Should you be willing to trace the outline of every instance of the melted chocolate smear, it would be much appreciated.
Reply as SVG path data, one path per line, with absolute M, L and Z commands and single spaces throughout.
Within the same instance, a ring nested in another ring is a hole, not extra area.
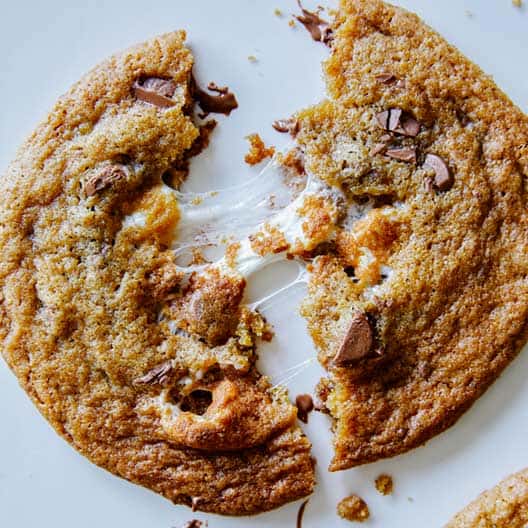
M 301 15 L 295 15 L 295 17 L 306 29 L 310 34 L 313 40 L 317 42 L 321 42 L 330 47 L 333 37 L 333 31 L 330 27 L 328 22 L 321 18 L 317 12 L 312 12 L 305 9 L 301 4 L 301 0 L 297 0 L 297 3 L 303 14 Z
M 208 88 L 209 90 L 217 93 L 219 95 L 213 95 L 203 90 L 197 85 L 196 81 L 193 76 L 191 79 L 191 93 L 193 98 L 204 112 L 198 116 L 202 118 L 206 117 L 211 113 L 218 113 L 228 115 L 235 109 L 238 108 L 238 103 L 234 94 L 226 87 L 219 87 L 214 83 L 209 83 Z
M 302 522 L 305 509 L 310 499 L 306 499 L 301 505 L 298 511 L 297 517 L 296 528 L 302 528 Z
M 306 424 L 308 423 L 308 414 L 314 410 L 314 405 L 312 397 L 308 394 L 301 394 L 296 397 L 296 404 L 298 411 L 297 415 L 299 419 Z

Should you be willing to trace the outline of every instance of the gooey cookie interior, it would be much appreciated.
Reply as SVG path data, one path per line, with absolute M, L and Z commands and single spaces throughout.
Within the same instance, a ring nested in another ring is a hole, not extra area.
M 174 189 L 185 175 L 187 160 L 207 138 L 211 125 L 197 126 L 192 118 L 192 99 L 197 99 L 205 112 L 231 112 L 234 97 L 215 85 L 219 100 L 198 89 L 191 79 L 192 58 L 183 45 L 183 33 L 165 35 L 115 57 L 96 68 L 59 101 L 49 117 L 26 142 L 1 185 L 2 334 L 5 358 L 44 415 L 78 450 L 103 467 L 196 509 L 229 514 L 246 514 L 267 510 L 311 493 L 315 481 L 309 443 L 296 424 L 296 411 L 283 388 L 275 387 L 255 369 L 257 339 L 271 334 L 263 317 L 243 300 L 246 284 L 256 270 L 279 259 L 297 259 L 310 273 L 309 291 L 301 309 L 328 376 L 319 385 L 320 404 L 333 418 L 335 454 L 332 471 L 408 451 L 453 424 L 503 370 L 525 341 L 528 292 L 524 254 L 527 245 L 524 180 L 528 165 L 526 117 L 471 63 L 413 15 L 377 0 L 343 0 L 333 26 L 324 30 L 332 49 L 325 66 L 329 98 L 280 125 L 295 136 L 296 148 L 274 160 L 267 176 L 236 192 L 189 196 Z M 211 243 L 227 245 L 225 254 L 209 263 L 199 250 Z

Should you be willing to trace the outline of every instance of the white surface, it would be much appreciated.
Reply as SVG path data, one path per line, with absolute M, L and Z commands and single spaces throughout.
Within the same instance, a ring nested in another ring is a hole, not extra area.
M 3 104 L 0 126 L 0 171 L 4 170 L 19 144 L 45 114 L 58 96 L 100 59 L 131 44 L 172 29 L 186 28 L 197 60 L 197 78 L 229 85 L 236 93 L 241 107 L 221 123 L 207 152 L 194 162 L 189 189 L 198 190 L 245 181 L 253 172 L 243 164 L 246 134 L 259 130 L 267 141 L 280 146 L 286 139 L 272 130 L 268 123 L 322 97 L 319 63 L 327 49 L 311 41 L 302 28 L 289 29 L 286 17 L 277 19 L 272 10 L 279 6 L 286 15 L 296 9 L 293 0 L 192 0 L 117 1 L 37 0 L 3 3 L 0 24 L 0 93 Z M 528 355 L 524 353 L 453 428 L 421 448 L 396 458 L 332 475 L 325 471 L 331 455 L 327 418 L 314 412 L 306 429 L 314 443 L 319 485 L 306 510 L 304 528 L 349 525 L 335 517 L 335 503 L 345 495 L 356 491 L 369 503 L 373 517 L 365 527 L 438 527 L 478 493 L 507 474 L 528 465 L 528 387 L 525 383 Z M 0 526 L 14 528 L 36 526 L 60 528 L 126 527 L 131 528 L 170 528 L 194 517 L 209 520 L 209 527 L 294 527 L 298 503 L 274 512 L 249 519 L 229 519 L 193 513 L 145 490 L 119 479 L 89 463 L 58 437 L 34 408 L 4 364 L 0 360 Z M 486 70 L 525 112 L 528 107 L 528 77 L 526 73 L 526 52 L 528 48 L 528 13 L 514 8 L 509 0 L 401 0 L 401 4 L 415 11 Z M 283 298 L 268 314 L 278 333 L 273 343 L 262 349 L 265 372 L 274 375 L 313 356 L 314 351 L 296 307 L 301 294 Z M 321 372 L 315 362 L 288 383 L 292 394 L 311 391 Z M 395 494 L 384 498 L 374 490 L 373 479 L 382 471 L 395 477 Z M 253 65 L 246 56 L 255 55 L 259 61 Z

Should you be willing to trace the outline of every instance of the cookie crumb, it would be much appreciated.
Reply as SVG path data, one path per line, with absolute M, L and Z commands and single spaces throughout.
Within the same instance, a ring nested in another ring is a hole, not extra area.
M 375 486 L 378 492 L 383 495 L 388 495 L 392 494 L 393 490 L 393 480 L 391 476 L 386 474 L 381 474 L 376 478 L 375 482 Z
M 520 8 L 523 6 L 523 1 L 521 0 L 512 0 L 512 3 L 515 7 Z
M 284 16 L 283 15 L 283 13 L 279 8 L 275 8 L 274 11 L 275 16 L 280 17 Z
M 292 28 L 296 26 L 295 21 L 292 19 L 290 19 L 288 23 L 288 25 Z
M 246 137 L 250 144 L 249 152 L 245 156 L 245 162 L 250 165 L 255 165 L 259 163 L 265 159 L 274 155 L 275 151 L 275 147 L 266 147 L 263 141 L 259 135 L 255 133 L 256 134 L 251 134 Z
M 351 495 L 343 499 L 337 504 L 337 514 L 344 519 L 357 522 L 365 522 L 370 516 L 369 508 L 365 501 L 356 495 Z
M 256 63 L 258 60 L 256 56 L 254 55 L 249 55 L 247 58 L 249 62 Z

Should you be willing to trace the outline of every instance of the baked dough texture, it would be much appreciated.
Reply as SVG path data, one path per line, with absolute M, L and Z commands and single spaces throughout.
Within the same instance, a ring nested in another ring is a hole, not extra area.
M 446 526 L 446 528 L 525 528 L 528 524 L 528 468 L 509 476 L 493 488 L 483 493 L 454 517 Z
M 185 33 L 177 32 L 160 36 L 106 60 L 81 79 L 57 104 L 24 144 L 0 183 L 0 330 L 3 356 L 37 407 L 58 432 L 91 461 L 124 478 L 154 490 L 174 502 L 215 513 L 241 515 L 264 511 L 309 494 L 315 482 L 309 443 L 296 424 L 296 411 L 283 390 L 275 389 L 255 371 L 255 338 L 263 333 L 264 321 L 246 311 L 238 313 L 235 326 L 215 345 L 172 328 L 164 315 L 168 302 L 181 293 L 180 280 L 170 243 L 180 216 L 177 195 L 162 183 L 162 175 L 185 162 L 201 132 L 191 118 L 190 78 L 193 58 L 184 45 Z M 208 291 L 213 300 L 231 290 L 236 299 L 242 284 L 224 280 L 222 292 Z M 207 318 L 208 306 L 196 301 L 192 306 Z

